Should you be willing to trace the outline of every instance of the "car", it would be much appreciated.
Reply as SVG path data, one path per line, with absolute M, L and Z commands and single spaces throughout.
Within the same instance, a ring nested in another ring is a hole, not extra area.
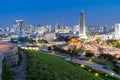
M 102 68 L 109 70 L 109 68 L 105 66 L 103 67 Z
M 70 58 L 66 57 L 68 58 L 65 58 L 65 60 L 70 61 Z

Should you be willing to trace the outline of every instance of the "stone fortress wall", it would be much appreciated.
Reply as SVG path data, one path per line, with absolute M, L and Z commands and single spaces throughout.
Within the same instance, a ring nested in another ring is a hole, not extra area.
M 17 53 L 18 51 L 18 47 L 17 46 L 7 42 L 0 42 L 0 80 L 2 80 L 2 75 L 1 77 L 2 71 L 2 63 L 4 59 L 6 61 L 6 65 L 9 66 L 17 65 L 18 64 L 18 60 L 19 58 Z
M 18 48 L 16 47 L 14 47 L 13 50 L 4 52 L 3 56 L 4 54 L 4 58 L 6 62 L 7 66 L 12 66 L 18 64 L 18 60 L 19 58 L 17 52 L 18 52 Z

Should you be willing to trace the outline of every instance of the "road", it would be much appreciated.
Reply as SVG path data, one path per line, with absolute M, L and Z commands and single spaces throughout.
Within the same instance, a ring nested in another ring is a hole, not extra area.
M 96 42 L 97 37 L 98 38 L 102 39 L 103 35 L 98 35 L 94 37 L 94 38 L 84 41 L 83 45 L 85 46 L 83 46 L 86 50 L 90 50 L 96 55 L 97 55 L 101 54 L 99 50 L 101 48 L 102 49 L 101 52 L 108 54 L 115 55 L 120 58 L 120 49 L 116 48 L 112 48 L 114 47 L 108 45 L 108 46 L 101 45 Z
M 81 60 L 77 59 L 71 62 L 73 62 L 79 64 L 83 64 L 92 68 L 96 70 L 98 70 L 106 73 L 114 76 L 118 78 L 120 78 L 120 75 L 118 75 L 115 73 L 107 69 L 102 68 L 105 66 L 103 65 L 102 65 L 92 62 Z M 69 59 L 68 61 L 70 61 Z
M 106 73 L 114 76 L 118 78 L 120 78 L 120 75 L 117 74 L 112 71 L 111 71 L 107 69 L 102 68 L 106 66 L 99 64 L 96 63 L 83 60 L 76 59 L 71 62 L 79 64 L 85 64 L 83 65 L 88 66 L 96 70 L 98 70 Z M 66 56 L 64 56 L 56 54 L 51 54 L 58 57 L 66 58 Z M 70 59 L 65 59 L 68 61 L 70 61 Z

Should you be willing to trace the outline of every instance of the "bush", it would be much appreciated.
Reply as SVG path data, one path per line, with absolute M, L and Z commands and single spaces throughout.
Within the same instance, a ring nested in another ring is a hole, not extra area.
M 110 54 L 101 54 L 97 57 L 100 58 L 101 58 L 112 61 L 116 58 Z
M 53 49 L 51 49 L 57 53 L 63 54 L 67 54 L 68 52 L 65 50 L 60 48 L 55 45 L 52 46 Z
M 22 60 L 21 49 L 19 47 L 18 50 L 17 54 L 19 57 L 18 62 L 18 66 L 21 64 Z
M 50 51 L 53 49 L 49 46 L 48 49 Z
M 93 54 L 90 50 L 87 50 L 85 56 L 88 57 L 93 57 L 94 56 L 94 52 Z
M 6 64 L 6 62 L 7 61 L 3 60 L 2 65 L 2 80 L 13 80 L 13 78 L 11 72 Z
M 101 39 L 97 38 L 99 39 L 96 39 L 96 41 L 99 45 L 101 41 Z
M 118 74 L 120 74 L 120 70 L 119 67 L 115 66 L 114 66 L 113 70 Z

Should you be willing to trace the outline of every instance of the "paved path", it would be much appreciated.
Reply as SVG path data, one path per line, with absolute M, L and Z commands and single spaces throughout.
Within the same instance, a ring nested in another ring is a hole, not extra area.
M 21 64 L 17 67 L 12 68 L 12 71 L 16 74 L 14 76 L 14 80 L 26 80 L 27 74 L 26 67 L 27 69 L 27 59 L 26 54 L 22 51 L 21 50 L 22 60 Z
M 112 71 L 111 71 L 107 69 L 102 68 L 105 66 L 103 65 L 102 65 L 92 62 L 82 60 L 76 59 L 77 60 L 73 60 L 72 62 L 80 64 L 83 64 L 92 68 L 96 70 L 98 70 L 109 74 L 114 76 L 118 78 L 120 78 L 120 75 L 118 75 Z M 68 61 L 70 61 L 69 59 Z
M 120 78 L 120 75 L 117 74 L 112 71 L 111 71 L 107 69 L 102 68 L 104 67 L 104 65 L 98 64 L 96 63 L 83 60 L 76 59 L 71 62 L 73 62 L 79 64 L 83 64 L 92 68 L 96 70 L 98 70 L 106 73 L 111 75 L 114 74 L 113 76 L 118 77 L 116 78 Z M 66 57 L 61 55 L 55 54 L 51 54 L 59 57 L 65 58 Z M 67 61 L 70 61 L 70 59 L 67 59 Z

